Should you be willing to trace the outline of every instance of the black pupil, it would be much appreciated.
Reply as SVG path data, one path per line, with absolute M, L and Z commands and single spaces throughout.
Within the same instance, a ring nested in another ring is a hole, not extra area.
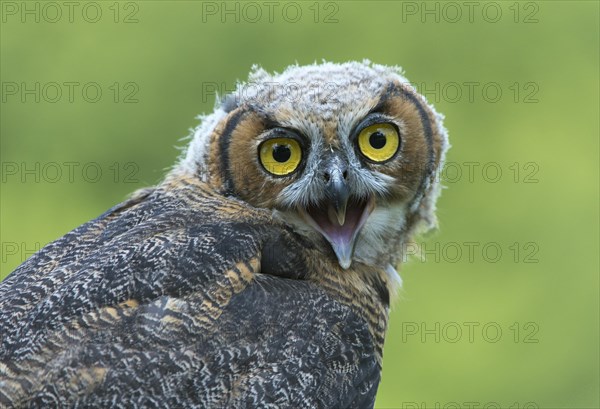
M 287 162 L 291 156 L 291 152 L 289 146 L 285 145 L 274 145 L 273 148 L 273 157 L 277 162 L 282 163 Z
M 385 135 L 381 132 L 380 131 L 376 131 L 370 135 L 369 140 L 371 146 L 376 149 L 380 149 L 384 147 L 386 143 L 386 139 Z

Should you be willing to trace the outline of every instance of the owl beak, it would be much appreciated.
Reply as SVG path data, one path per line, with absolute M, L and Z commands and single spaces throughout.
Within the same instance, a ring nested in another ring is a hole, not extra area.
M 358 235 L 367 219 L 375 207 L 373 199 L 367 200 L 345 199 L 345 203 L 342 197 L 338 203 L 344 202 L 344 220 L 343 224 L 339 224 L 338 213 L 336 209 L 336 203 L 334 199 L 328 199 L 319 205 L 311 206 L 306 209 L 300 209 L 300 213 L 310 226 L 322 234 L 325 239 L 329 242 L 338 260 L 339 265 L 344 269 L 348 269 L 351 264 L 355 246 Z
M 327 185 L 326 192 L 327 197 L 330 203 L 328 207 L 328 217 L 331 223 L 343 226 L 345 222 L 347 206 L 350 193 L 347 185 L 341 173 L 342 172 L 336 172 L 331 177 Z
M 351 197 L 351 193 L 346 181 L 345 173 L 337 166 L 332 166 L 327 173 L 327 182 L 325 188 L 326 194 L 323 202 L 309 207 L 300 211 L 305 220 L 329 242 L 338 260 L 340 266 L 345 270 L 351 266 L 356 240 L 361 229 L 374 207 L 373 200 L 359 200 Z
M 338 259 L 340 266 L 344 269 L 348 269 L 351 264 L 355 246 L 358 235 L 367 219 L 374 208 L 374 202 L 370 200 L 366 202 L 363 201 L 351 202 L 348 206 L 346 198 L 346 203 L 344 207 L 344 217 L 347 219 L 339 225 L 337 230 L 324 231 L 324 236 L 330 243 Z M 330 218 L 330 222 L 334 225 L 334 221 Z M 335 204 L 332 206 L 335 208 Z

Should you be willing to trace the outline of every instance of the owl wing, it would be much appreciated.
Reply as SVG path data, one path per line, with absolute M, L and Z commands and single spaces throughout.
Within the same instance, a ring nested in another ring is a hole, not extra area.
M 234 201 L 195 188 L 178 191 L 148 190 L 69 234 L 43 249 L 0 284 L 0 403 L 10 406 L 46 407 L 50 406 L 251 407 L 273 404 L 280 407 L 322 407 L 371 406 L 379 379 L 379 367 L 365 322 L 345 306 L 333 300 L 313 283 L 303 280 L 302 245 L 292 233 L 272 223 L 265 214 Z
M 41 249 L 14 270 L 7 278 L 0 282 L 0 357 L 5 356 L 23 330 L 20 324 L 27 320 L 29 314 L 66 281 L 76 275 L 79 264 L 85 261 L 88 256 L 98 248 L 100 236 L 106 231 L 107 227 L 124 213 L 129 212 L 128 217 L 122 218 L 130 222 L 132 227 L 135 223 L 134 213 L 139 213 L 137 207 L 152 193 L 153 189 L 146 189 L 138 192 L 130 199 L 113 207 L 97 218 L 82 225 Z

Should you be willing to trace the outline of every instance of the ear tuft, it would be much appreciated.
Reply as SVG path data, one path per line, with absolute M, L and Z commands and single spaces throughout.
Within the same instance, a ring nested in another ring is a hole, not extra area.
M 229 113 L 239 107 L 239 99 L 233 94 L 229 94 L 225 96 L 224 96 L 222 100 L 220 102 L 220 106 L 222 110 L 226 113 Z

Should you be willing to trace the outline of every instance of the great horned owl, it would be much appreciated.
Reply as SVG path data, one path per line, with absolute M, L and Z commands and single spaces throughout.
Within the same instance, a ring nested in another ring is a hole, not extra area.
M 0 407 L 277 407 L 312 408 L 373 407 L 379 381 L 390 297 L 399 281 L 395 267 L 401 261 L 403 245 L 421 228 L 435 224 L 434 205 L 440 190 L 436 172 L 442 165 L 448 144 L 441 117 L 409 84 L 398 69 L 364 62 L 294 66 L 275 76 L 255 67 L 247 82 L 217 104 L 213 113 L 200 119 L 186 153 L 158 186 L 137 192 L 133 197 L 43 248 L 0 283 Z

